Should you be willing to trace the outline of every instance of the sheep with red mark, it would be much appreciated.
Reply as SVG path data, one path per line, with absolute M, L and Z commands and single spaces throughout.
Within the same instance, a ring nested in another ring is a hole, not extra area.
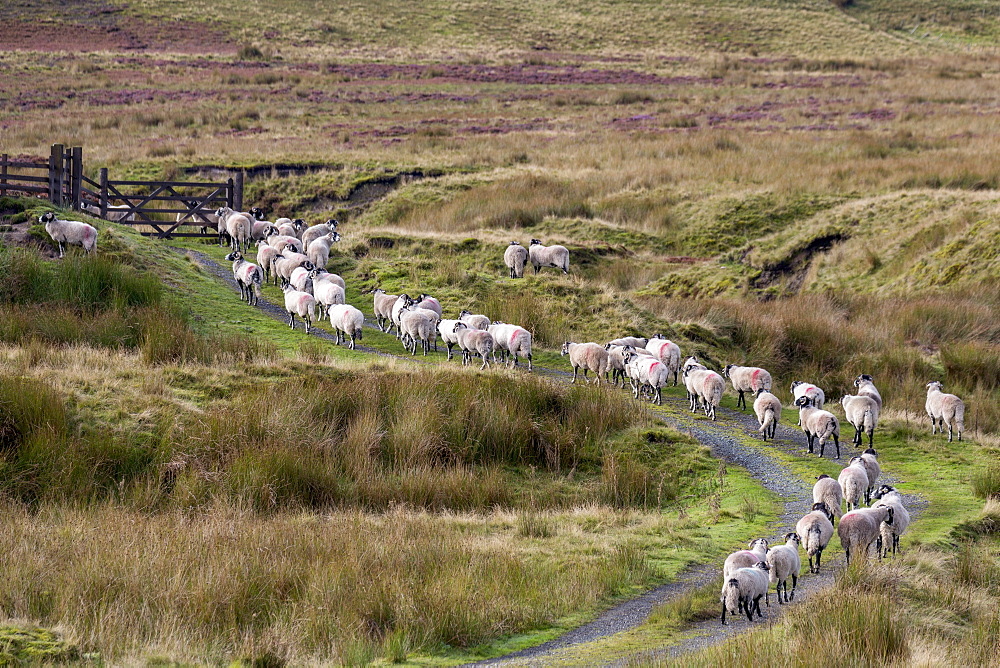
M 677 344 L 667 339 L 661 334 L 654 334 L 654 336 L 648 340 L 644 346 L 636 346 L 639 347 L 644 347 L 663 363 L 673 375 L 674 386 L 678 385 L 678 377 L 680 366 L 681 351 Z
M 741 366 L 730 364 L 723 369 L 723 376 L 729 378 L 735 391 L 738 393 L 737 408 L 747 409 L 745 393 L 755 394 L 759 389 L 770 391 L 772 387 L 772 376 L 767 370 L 757 367 Z

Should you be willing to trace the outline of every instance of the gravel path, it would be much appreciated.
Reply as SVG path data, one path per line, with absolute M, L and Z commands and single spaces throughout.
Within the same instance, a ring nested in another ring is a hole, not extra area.
M 710 448 L 714 457 L 746 469 L 752 477 L 784 500 L 784 510 L 772 524 L 768 538 L 773 544 L 784 542 L 782 538 L 811 507 L 811 485 L 801 480 L 777 458 L 757 445 L 757 420 L 751 413 L 719 407 L 719 421 L 713 422 L 690 415 L 686 399 L 664 398 L 664 409 L 649 409 L 652 415 Z M 637 627 L 645 621 L 654 608 L 685 592 L 719 580 L 721 562 L 688 568 L 677 579 L 610 608 L 594 620 L 545 643 L 503 656 L 468 665 L 479 666 L 518 665 L 543 665 L 561 661 L 559 656 L 587 643 Z M 609 665 L 619 666 L 701 650 L 751 627 L 742 617 L 723 627 L 716 618 L 685 626 L 686 638 L 668 647 L 657 648 L 622 657 Z M 793 605 L 809 598 L 812 593 L 833 584 L 835 573 L 843 563 L 843 555 L 828 553 L 825 557 L 821 573 L 800 577 Z M 806 447 L 803 433 L 796 427 L 779 425 L 774 440 L 767 445 L 793 455 L 802 455 Z M 174 249 L 193 255 L 203 267 L 229 285 L 236 295 L 239 291 L 229 267 L 224 267 L 205 254 L 194 250 Z M 279 321 L 288 322 L 284 308 L 261 298 L 257 307 Z M 927 504 L 923 497 L 904 495 L 911 518 L 916 519 Z M 565 382 L 572 373 L 543 367 L 536 364 L 534 368 L 540 374 Z M 358 344 L 355 349 L 380 356 L 423 362 L 420 358 L 383 352 Z M 765 624 L 774 624 L 786 607 L 775 603 L 765 610 Z M 854 449 L 849 440 L 840 446 L 844 465 Z M 310 334 L 334 342 L 336 336 L 316 327 Z M 888 472 L 884 470 L 879 482 L 899 482 Z M 377 328 L 376 324 L 366 319 L 365 327 Z M 850 426 L 843 432 L 850 436 Z

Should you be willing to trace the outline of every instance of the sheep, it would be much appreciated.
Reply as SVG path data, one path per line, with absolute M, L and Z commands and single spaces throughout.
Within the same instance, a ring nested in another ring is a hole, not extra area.
M 249 210 L 251 221 L 251 241 L 259 241 L 266 240 L 268 236 L 278 233 L 278 229 L 276 225 L 270 221 L 264 220 L 264 213 L 259 207 L 254 207 Z
M 228 207 L 221 207 L 215 211 L 221 222 L 225 225 L 226 231 L 230 238 L 230 246 L 233 251 L 247 250 L 249 246 L 252 224 L 251 218 L 242 213 L 235 211 Z
M 860 457 L 855 457 L 850 460 L 849 465 L 840 472 L 838 478 L 843 494 L 843 498 L 849 511 L 858 509 L 868 484 L 868 474 Z
M 631 346 L 637 349 L 645 349 L 649 340 L 641 337 L 625 336 L 611 341 L 607 345 L 622 346 Z
M 430 350 L 430 340 L 434 338 L 438 320 L 433 312 L 428 310 L 408 306 L 400 309 L 399 320 L 404 345 L 414 356 L 418 339 L 421 343 L 423 355 L 427 355 Z
M 883 400 L 877 388 L 875 387 L 872 376 L 868 374 L 860 374 L 854 381 L 855 388 L 858 388 L 858 394 L 862 396 L 867 396 L 873 399 L 876 403 L 878 407 L 878 411 L 881 412 L 883 405 Z
M 812 495 L 815 509 L 815 503 L 822 503 L 825 507 L 832 518 L 841 516 L 844 493 L 842 485 L 839 481 L 833 479 L 828 475 L 822 474 L 816 477 L 817 481 L 814 485 Z
M 674 379 L 674 386 L 678 385 L 678 375 L 680 368 L 680 362 L 681 354 L 679 346 L 671 341 L 666 339 L 662 334 L 654 334 L 654 336 L 648 340 L 644 347 L 665 365 L 673 375 Z
M 417 308 L 423 308 L 434 312 L 438 321 L 443 317 L 443 310 L 438 299 L 426 294 L 421 294 L 416 301 L 415 306 Z M 437 352 L 437 338 L 436 335 L 432 337 L 434 351 Z
M 346 292 L 346 284 L 344 280 L 341 276 L 326 271 L 326 270 L 319 268 L 312 268 L 310 275 L 314 282 L 321 281 L 328 281 L 337 285 Z
M 285 296 L 285 305 L 286 311 L 289 315 L 289 326 L 294 329 L 294 319 L 297 314 L 302 318 L 305 324 L 305 330 L 307 334 L 310 332 L 312 322 L 315 318 L 315 298 L 307 293 L 295 290 L 291 285 L 287 284 L 281 289 Z
M 944 384 L 938 381 L 934 381 L 927 384 L 927 394 L 925 409 L 932 422 L 932 434 L 936 434 L 939 426 L 943 435 L 945 423 L 948 427 L 949 443 L 953 441 L 953 431 L 957 429 L 959 442 L 961 442 L 964 429 L 964 417 L 965 407 L 963 401 L 955 395 L 940 392 Z
M 273 265 L 274 262 L 280 254 L 278 250 L 263 241 L 258 241 L 257 246 L 258 250 L 257 255 L 257 262 L 263 272 L 264 276 L 265 282 L 270 282 L 272 276 L 274 276 L 274 281 L 277 286 L 277 277 L 274 272 Z
M 732 577 L 725 579 L 720 599 L 722 604 L 722 624 L 726 624 L 725 618 L 727 609 L 732 616 L 744 611 L 747 615 L 748 621 L 752 621 L 755 609 L 759 618 L 763 616 L 760 609 L 759 602 L 760 598 L 767 598 L 769 566 L 764 562 L 758 562 L 752 567 L 742 568 L 735 572 Z
M 128 205 L 108 205 L 106 214 L 103 219 L 114 222 L 135 222 L 137 218 L 132 206 Z M 81 209 L 95 216 L 100 217 L 101 211 L 101 207 L 91 203 L 83 202 L 80 206 Z
M 606 377 L 608 366 L 608 352 L 597 343 L 577 343 L 566 341 L 563 346 L 561 352 L 562 357 L 568 355 L 574 372 L 571 384 L 575 383 L 578 372 L 582 367 L 585 379 L 589 385 L 588 371 L 594 371 L 596 375 L 596 383 L 600 384 L 602 375 Z
M 312 240 L 307 246 L 307 254 L 314 266 L 325 269 L 328 264 L 331 246 L 334 243 L 339 242 L 340 236 L 336 231 L 332 231 L 326 235 L 323 235 Z
M 451 360 L 453 356 L 452 350 L 458 343 L 455 325 L 460 323 L 468 327 L 468 325 L 459 320 L 453 319 L 443 319 L 438 324 L 438 331 L 447 350 L 447 359 Z
M 801 562 L 798 552 L 798 548 L 802 541 L 798 534 L 791 531 L 784 536 L 786 543 L 772 548 L 766 556 L 766 562 L 769 567 L 769 579 L 771 584 L 776 584 L 775 589 L 779 604 L 786 603 L 794 599 L 798 576 L 801 568 Z M 787 580 L 790 575 L 792 582 L 792 591 L 790 597 L 787 588 Z M 784 602 L 782 598 L 782 590 L 784 594 Z
M 721 400 L 725 386 L 722 377 L 714 371 L 703 368 L 688 368 L 685 372 L 686 381 L 690 381 L 689 387 L 694 393 L 695 397 L 694 402 L 695 406 L 691 411 L 695 413 L 698 403 L 702 406 L 706 416 L 710 417 L 714 422 L 717 418 L 716 410 Z
M 225 256 L 226 260 L 233 262 L 233 276 L 239 287 L 241 301 L 245 299 L 249 305 L 255 305 L 259 302 L 260 290 L 263 280 L 263 272 L 258 266 L 245 260 L 242 254 L 237 250 Z
M 765 442 L 769 437 L 773 440 L 775 436 L 776 428 L 781 415 L 782 405 L 779 399 L 761 386 L 756 392 L 756 398 L 753 408 L 759 422 L 759 432 Z
M 405 293 L 398 296 L 391 308 L 391 323 L 390 332 L 393 327 L 396 329 L 396 338 L 401 338 L 402 333 L 399 316 L 402 309 L 412 305 L 414 301 Z
M 471 328 L 483 330 L 487 330 L 491 323 L 491 321 L 487 316 L 479 314 L 473 314 L 467 310 L 462 310 L 459 315 L 459 320 L 463 322 Z
M 882 547 L 881 557 L 887 556 L 891 548 L 894 558 L 899 548 L 899 538 L 906 530 L 910 521 L 910 515 L 903 504 L 901 496 L 895 488 L 890 485 L 882 485 L 874 495 L 878 500 L 874 507 L 882 505 L 890 506 L 893 510 L 893 521 L 891 525 L 883 522 L 880 528 Z
M 838 533 L 842 545 L 846 553 L 847 562 L 849 566 L 852 552 L 860 552 L 862 556 L 866 556 L 871 543 L 876 542 L 878 554 L 881 554 L 881 526 L 883 522 L 891 526 L 894 521 L 894 509 L 888 505 L 870 508 L 865 508 L 851 511 L 842 516 L 838 529 Z
M 696 411 L 697 401 L 697 394 L 694 387 L 694 377 L 690 375 L 690 372 L 699 369 L 707 369 L 704 365 L 698 363 L 696 358 L 692 356 L 686 359 L 682 368 L 683 376 L 689 402 L 689 407 L 692 412 Z
M 188 220 L 200 220 L 200 230 L 203 235 L 207 235 L 207 231 L 211 225 L 220 233 L 220 245 L 223 245 L 221 235 L 224 231 L 219 228 L 220 218 L 213 213 L 200 210 L 201 203 L 196 200 L 183 200 L 184 205 L 189 209 L 184 213 L 177 213 L 175 217 L 175 222 L 181 224 Z
M 630 378 L 635 398 L 639 397 L 640 388 L 647 387 L 652 391 L 652 401 L 658 405 L 662 404 L 661 390 L 667 383 L 669 379 L 669 373 L 666 365 L 653 357 L 639 356 L 630 351 L 625 354 L 626 375 Z
M 504 263 L 510 269 L 510 279 L 522 278 L 526 262 L 529 254 L 527 250 L 516 241 L 511 241 L 504 254 Z
M 825 394 L 822 389 L 812 384 L 807 383 L 803 381 L 792 381 L 790 389 L 793 395 L 793 401 L 798 399 L 802 396 L 807 396 L 813 401 L 813 405 L 817 408 L 822 408 L 825 403 Z M 801 422 L 797 422 L 797 426 L 801 426 Z
M 740 550 L 730 554 L 724 562 L 723 571 L 724 578 L 727 579 L 738 569 L 751 566 L 758 562 L 765 561 L 768 552 L 769 542 L 763 538 L 759 538 L 749 542 L 747 550 Z
M 312 270 L 300 265 L 292 271 L 289 278 L 289 283 L 297 290 L 315 295 L 311 275 Z
M 611 382 L 617 386 L 620 380 L 624 388 L 625 368 L 625 363 L 624 356 L 626 352 L 634 352 L 635 350 L 632 346 L 626 345 L 617 345 L 609 343 L 604 346 L 608 353 L 608 366 L 611 376 Z
M 280 251 L 284 251 L 287 247 L 300 254 L 304 254 L 304 246 L 300 240 L 293 236 L 276 233 L 267 236 L 266 240 L 268 244 Z
M 311 242 L 316 239 L 335 231 L 339 225 L 338 220 L 330 219 L 324 223 L 317 224 L 304 229 L 299 236 L 302 242 L 308 247 Z M 339 241 L 339 233 L 338 238 Z
M 484 370 L 489 364 L 489 358 L 493 351 L 495 341 L 488 331 L 471 328 L 464 322 L 458 321 L 453 325 L 452 332 L 463 352 L 463 366 L 470 362 L 477 355 L 482 358 L 483 363 L 480 370 Z
M 304 220 L 300 219 L 290 220 L 286 218 L 281 220 L 276 226 L 279 235 L 291 237 L 301 242 L 302 230 L 305 226 Z M 306 248 L 306 244 L 302 242 L 302 248 Z
M 845 395 L 841 400 L 841 404 L 844 410 L 846 419 L 855 429 L 853 443 L 860 448 L 863 441 L 863 435 L 867 433 L 869 440 L 869 446 L 873 446 L 873 432 L 877 425 L 879 410 L 877 402 L 869 396 L 855 395 Z
M 532 337 L 530 331 L 518 326 L 505 323 L 495 322 L 487 329 L 493 337 L 495 342 L 494 351 L 494 361 L 499 350 L 501 354 L 501 359 L 506 363 L 507 355 L 511 356 L 514 369 L 518 366 L 518 358 L 523 355 L 527 361 L 529 373 L 533 370 L 532 344 Z
M 47 233 L 58 245 L 60 258 L 64 257 L 65 253 L 64 244 L 77 245 L 82 246 L 85 252 L 90 253 L 96 246 L 98 232 L 96 228 L 84 222 L 59 219 L 53 212 L 47 212 L 39 217 L 39 222 L 43 224 Z
M 350 349 L 355 349 L 355 341 L 363 338 L 364 315 L 360 310 L 349 304 L 336 304 L 329 307 L 329 318 L 332 326 L 336 331 L 337 338 L 335 343 L 340 344 L 343 336 L 343 340 L 350 336 Z
M 346 303 L 344 288 L 330 280 L 317 280 L 313 277 L 313 293 L 319 307 L 321 315 L 320 320 L 328 316 L 330 307 Z M 310 274 L 315 274 L 315 270 Z
M 812 399 L 808 396 L 801 396 L 795 401 L 795 405 L 799 407 L 799 422 L 808 440 L 808 450 L 811 455 L 814 451 L 814 444 L 817 438 L 820 446 L 819 457 L 823 456 L 826 440 L 832 435 L 836 446 L 836 459 L 840 458 L 839 435 L 839 421 L 836 416 L 829 412 L 812 406 Z
M 529 246 L 529 258 L 536 275 L 542 267 L 551 267 L 561 269 L 564 274 L 568 274 L 569 264 L 569 252 L 564 246 L 556 245 L 546 247 L 542 245 L 540 240 L 532 239 Z
M 308 270 L 313 269 L 312 265 L 307 256 L 294 252 L 289 249 L 284 251 L 277 257 L 273 261 L 272 266 L 275 272 L 276 278 L 280 279 L 280 286 L 286 285 L 290 282 L 292 272 L 299 267 L 303 267 Z
M 742 410 L 746 409 L 745 393 L 755 393 L 759 389 L 770 391 L 772 387 L 772 378 L 770 373 L 764 369 L 757 367 L 748 367 L 731 364 L 725 367 L 722 375 L 729 378 L 735 390 L 738 394 L 737 409 L 742 403 Z
M 384 289 L 379 288 L 374 291 L 373 296 L 374 314 L 380 331 L 386 332 L 391 328 L 392 316 L 392 308 L 399 296 L 387 294 Z
M 812 505 L 812 510 L 798 521 L 796 525 L 796 532 L 800 538 L 803 547 L 809 557 L 809 572 L 818 574 L 820 570 L 822 552 L 826 547 L 832 537 L 834 529 L 832 522 L 833 517 L 824 502 L 817 502 Z M 812 562 L 815 556 L 815 566 Z
M 871 497 L 875 484 L 881 473 L 881 467 L 877 460 L 877 454 L 876 450 L 872 448 L 868 448 L 859 456 L 865 468 L 868 478 L 868 486 L 865 491 L 865 502 L 870 505 L 871 503 Z

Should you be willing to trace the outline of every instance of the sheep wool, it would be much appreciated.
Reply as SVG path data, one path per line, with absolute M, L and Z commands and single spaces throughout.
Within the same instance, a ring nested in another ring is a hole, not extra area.
M 399 296 L 387 294 L 384 289 L 378 288 L 373 292 L 374 313 L 378 326 L 381 331 L 386 332 L 391 329 L 392 317 L 392 309 Z
M 807 437 L 809 454 L 814 453 L 814 445 L 817 439 L 820 447 L 818 456 L 822 457 L 827 439 L 832 436 L 836 447 L 836 456 L 838 460 L 840 455 L 839 438 L 839 421 L 836 416 L 829 412 L 815 407 L 809 396 L 804 395 L 795 400 L 795 405 L 799 407 L 799 422 L 803 431 Z
M 596 376 L 596 382 L 600 385 L 601 377 L 607 375 L 609 353 L 597 343 L 585 343 L 565 342 L 560 355 L 564 356 L 568 355 L 574 374 L 571 383 L 575 383 L 579 370 L 583 369 L 585 379 L 589 385 L 588 371 L 593 371 Z
M 225 259 L 233 262 L 233 272 L 234 278 L 240 290 L 241 301 L 245 300 L 250 305 L 255 305 L 259 302 L 260 290 L 263 280 L 263 273 L 259 267 L 245 260 L 240 252 L 236 251 L 226 255 Z
M 786 603 L 794 599 L 794 595 L 797 584 L 798 574 L 801 568 L 801 562 L 798 551 L 801 540 L 797 533 L 791 532 L 784 536 L 786 543 L 773 548 L 767 553 L 766 562 L 769 567 L 769 582 L 776 585 L 775 590 L 779 604 Z M 787 582 L 790 576 L 792 580 L 792 592 L 789 596 Z M 782 591 L 785 595 L 782 601 Z
M 883 401 L 881 396 L 873 381 L 873 377 L 868 374 L 861 374 L 853 381 L 858 390 L 858 395 L 870 397 L 877 405 L 879 413 L 883 406 Z
M 462 310 L 459 316 L 459 320 L 463 322 L 471 328 L 483 330 L 487 330 L 491 323 L 491 321 L 487 316 L 479 314 L 474 314 L 467 310 Z
M 962 441 L 962 434 L 964 430 L 964 415 L 965 409 L 964 402 L 955 395 L 941 392 L 943 385 L 938 381 L 934 381 L 927 384 L 927 397 L 925 405 L 925 409 L 932 422 L 932 434 L 936 434 L 939 427 L 943 435 L 945 423 L 948 427 L 949 442 L 953 441 L 953 431 L 958 431 L 958 441 Z
M 856 395 L 846 395 L 840 400 L 847 420 L 855 429 L 853 443 L 860 448 L 863 441 L 863 435 L 867 433 L 869 441 L 869 447 L 873 446 L 873 432 L 876 427 L 879 414 L 879 407 L 876 401 L 870 396 Z
M 294 320 L 296 315 L 302 318 L 305 324 L 305 330 L 307 334 L 310 332 L 312 322 L 315 318 L 315 298 L 311 295 L 307 293 L 295 290 L 289 283 L 282 289 L 285 296 L 285 305 L 286 311 L 289 315 L 289 326 L 294 329 Z
M 740 568 L 751 566 L 758 562 L 765 561 L 769 544 L 767 539 L 759 538 L 749 542 L 748 549 L 735 552 L 730 554 L 724 562 L 723 571 L 724 578 L 728 579 L 734 572 Z
M 480 370 L 486 369 L 489 364 L 489 358 L 493 351 L 495 343 L 491 334 L 487 331 L 469 327 L 466 323 L 459 321 L 453 327 L 453 331 L 463 352 L 463 366 L 471 362 L 477 356 L 482 359 L 482 365 Z
M 515 241 L 511 241 L 504 253 L 504 264 L 508 267 L 511 279 L 523 277 L 524 269 L 529 255 L 528 250 Z
M 857 509 L 860 505 L 868 485 L 868 474 L 863 462 L 860 457 L 855 457 L 850 460 L 849 465 L 842 470 L 838 477 L 838 481 L 842 489 L 843 497 L 849 511 Z
M 338 304 L 330 307 L 329 314 L 331 325 L 336 331 L 336 344 L 340 344 L 342 340 L 346 341 L 350 337 L 350 349 L 355 349 L 355 341 L 363 338 L 364 315 L 360 310 L 349 304 Z
M 301 233 L 300 237 L 302 242 L 308 248 L 309 244 L 316 239 L 329 234 L 335 231 L 339 225 L 338 221 L 331 219 L 323 223 L 317 224 L 304 229 Z M 339 242 L 339 233 L 336 238 Z
M 801 539 L 801 543 L 809 558 L 810 573 L 819 573 L 822 553 L 832 537 L 834 530 L 832 522 L 833 517 L 823 502 L 813 503 L 812 511 L 800 519 L 796 525 L 796 532 Z M 813 562 L 815 557 L 815 566 Z
M 747 614 L 748 621 L 752 621 L 755 610 L 759 618 L 762 617 L 758 600 L 763 597 L 767 600 L 769 566 L 761 560 L 753 566 L 739 569 L 729 578 L 725 579 L 721 596 L 722 608 L 722 624 L 726 623 L 725 619 L 727 611 L 733 616 L 742 611 Z
M 880 557 L 886 557 L 891 548 L 894 558 L 899 548 L 899 538 L 907 529 L 910 522 L 910 516 L 903 503 L 902 497 L 896 489 L 890 485 L 882 485 L 874 495 L 878 500 L 875 506 L 883 505 L 893 508 L 893 520 L 891 524 L 881 523 L 880 534 L 882 550 Z
M 832 479 L 829 475 L 822 474 L 817 477 L 817 481 L 814 485 L 812 495 L 813 495 L 814 509 L 816 503 L 822 503 L 832 517 L 840 517 L 842 513 L 842 504 L 844 496 L 843 489 L 841 483 L 837 480 Z

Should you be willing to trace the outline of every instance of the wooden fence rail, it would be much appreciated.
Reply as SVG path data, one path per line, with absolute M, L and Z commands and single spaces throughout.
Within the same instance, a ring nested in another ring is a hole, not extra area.
M 100 168 L 98 182 L 84 175 L 82 148 L 53 144 L 47 162 L 40 162 L 11 160 L 7 154 L 0 155 L 0 195 L 32 195 L 44 197 L 57 206 L 68 206 L 78 211 L 84 206 L 101 217 L 135 227 L 141 233 L 166 238 L 172 236 L 201 236 L 195 229 L 215 226 L 209 217 L 221 206 L 242 210 L 244 173 L 238 171 L 224 183 L 169 181 L 110 180 L 107 168 Z

